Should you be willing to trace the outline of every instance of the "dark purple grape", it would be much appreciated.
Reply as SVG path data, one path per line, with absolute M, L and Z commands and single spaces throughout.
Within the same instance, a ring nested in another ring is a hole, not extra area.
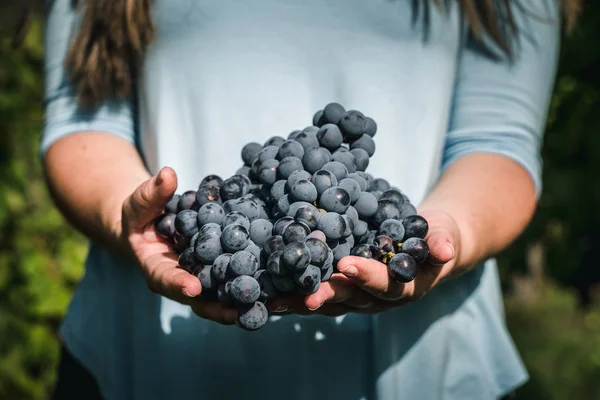
M 232 276 L 228 272 L 228 266 L 231 259 L 232 255 L 228 253 L 225 253 L 220 255 L 213 261 L 212 272 L 214 278 L 219 282 L 224 283 L 228 281 Z
M 288 193 L 287 190 L 286 183 L 287 185 L 287 179 L 277 180 L 271 187 L 270 190 L 270 194 L 272 201 L 276 202 L 284 195 Z
M 369 154 L 364 149 L 360 148 L 355 148 L 350 151 L 350 153 L 355 157 L 356 171 L 365 171 L 367 168 L 370 162 Z
M 302 159 L 304 152 L 304 148 L 301 144 L 294 140 L 286 140 L 279 149 L 277 156 L 277 160 L 282 160 L 287 157 L 296 157 Z
M 397 205 L 393 202 L 389 200 L 378 200 L 378 206 L 377 211 L 373 217 L 376 224 L 381 225 L 385 221 L 391 219 L 400 219 L 400 211 Z
M 317 226 L 319 220 L 321 216 L 317 208 L 311 205 L 310 207 L 307 206 L 299 208 L 296 212 L 294 219 L 297 221 L 305 223 L 313 231 Z
M 333 187 L 337 186 L 338 182 L 337 178 L 332 172 L 325 170 L 320 170 L 316 171 L 313 175 L 311 179 L 313 184 L 317 190 L 318 196 L 321 196 L 323 192 Z
M 157 218 L 155 222 L 155 228 L 159 236 L 164 237 L 162 238 L 168 239 L 172 238 L 175 233 L 175 222 L 176 214 L 172 213 L 164 213 Z
M 379 234 L 389 236 L 394 243 L 401 242 L 404 240 L 405 234 L 405 229 L 402 222 L 398 220 L 390 219 L 384 221 L 379 228 Z
M 265 184 L 271 185 L 275 183 L 277 179 L 277 173 L 279 165 L 279 161 L 273 159 L 267 160 L 261 164 L 258 175 L 260 181 Z
M 180 197 L 180 195 L 176 194 L 167 202 L 165 206 L 165 210 L 167 213 L 176 214 L 178 210 L 178 205 Z
M 194 249 L 190 247 L 184 250 L 180 255 L 178 259 L 178 267 L 184 270 L 191 274 L 193 270 L 199 263 L 195 256 Z
M 250 223 L 250 228 L 249 230 L 250 238 L 257 246 L 262 247 L 268 238 L 272 236 L 273 224 L 269 220 L 265 219 L 256 219 Z
M 350 150 L 358 149 L 364 149 L 371 158 L 374 155 L 376 147 L 373 139 L 369 135 L 363 134 L 359 139 L 350 144 Z
M 294 275 L 295 282 L 302 291 L 304 295 L 310 294 L 315 292 L 318 290 L 321 279 L 321 271 L 319 267 L 312 265 L 308 265 L 304 270 L 296 272 Z
M 274 146 L 279 148 L 286 140 L 283 137 L 279 136 L 274 136 L 272 137 L 266 141 L 264 147 L 270 146 Z
M 313 174 L 322 168 L 326 164 L 332 160 L 332 156 L 330 152 L 325 148 L 321 147 L 311 147 L 305 151 L 304 155 L 302 159 L 302 163 L 305 170 L 312 174 Z
M 336 263 L 342 259 L 344 257 L 349 256 L 351 251 L 352 247 L 350 243 L 344 239 L 340 239 L 337 245 L 333 248 L 332 249 L 334 257 L 334 263 Z
M 193 273 L 199 280 L 201 284 L 202 289 L 203 293 L 206 290 L 210 290 L 217 287 L 218 283 L 214 278 L 211 272 L 213 267 L 210 265 L 199 265 L 194 269 Z
M 196 242 L 196 245 L 194 249 L 196 256 L 201 263 L 207 265 L 212 264 L 217 257 L 223 253 L 223 249 L 219 237 L 209 234 L 202 234 Z
M 344 147 L 339 147 L 346 150 L 342 151 L 339 150 L 333 153 L 332 157 L 332 161 L 339 162 L 344 165 L 349 173 L 354 173 L 357 169 L 356 159 L 353 154 L 348 151 Z
M 175 228 L 178 233 L 183 236 L 190 238 L 196 233 L 198 232 L 197 217 L 197 212 L 193 210 L 183 210 L 178 212 L 175 219 Z
M 358 238 L 362 238 L 367 232 L 368 230 L 368 226 L 367 222 L 360 220 L 355 224 L 355 226 L 353 232 L 352 232 L 354 236 Z
M 399 191 L 392 189 L 390 189 L 383 192 L 380 197 L 379 200 L 388 200 L 393 202 L 398 206 L 400 207 L 400 205 L 404 204 L 404 199 L 402 195 Z
M 426 220 L 422 216 L 416 215 L 412 215 L 414 216 L 409 216 L 403 219 L 402 223 L 405 229 L 405 237 L 416 237 L 424 239 L 428 232 L 428 224 Z
M 370 245 L 364 244 L 360 244 L 357 246 L 353 247 L 350 254 L 353 256 L 356 256 L 369 259 L 372 259 L 373 257 L 372 249 Z
M 342 133 L 337 125 L 333 124 L 325 124 L 318 130 L 317 137 L 321 146 L 326 148 L 331 151 L 337 149 L 343 142 L 343 137 Z
M 328 251 L 329 249 L 326 243 L 322 240 L 314 238 L 309 238 L 304 242 L 310 252 L 311 260 L 311 264 L 318 266 L 322 266 L 326 260 L 328 255 Z
M 337 103 L 332 102 L 327 105 L 323 110 L 323 116 L 326 122 L 332 124 L 338 124 L 344 116 L 346 112 L 343 106 Z
M 244 251 L 238 251 L 232 255 L 228 265 L 228 271 L 227 273 L 231 276 L 236 276 L 247 275 L 252 276 L 258 269 L 258 261 L 256 257 L 251 253 L 247 251 L 243 250 Z
M 226 201 L 231 199 L 235 199 L 243 196 L 249 192 L 250 188 L 250 184 L 248 178 L 244 176 L 240 175 L 233 175 L 233 176 L 225 180 L 222 184 L 220 188 L 220 194 L 222 201 Z
M 343 237 L 347 238 L 348 237 L 352 235 L 355 226 L 354 222 L 351 217 L 345 214 L 342 215 L 346 224 L 346 229 L 343 234 Z
M 200 226 L 204 226 L 205 224 L 212 223 L 221 224 L 225 216 L 225 213 L 220 205 L 215 203 L 207 203 L 200 207 L 197 216 L 197 224 Z
M 258 143 L 254 142 L 250 142 L 242 148 L 241 157 L 243 161 L 246 166 L 251 166 L 253 162 L 257 159 L 258 155 L 262 149 L 264 147 Z
M 350 205 L 350 196 L 348 192 L 340 186 L 328 189 L 322 193 L 319 199 L 319 206 L 329 212 L 335 212 L 339 214 L 343 213 L 347 210 Z
M 327 268 L 323 269 L 321 269 L 321 281 L 324 282 L 328 281 L 331 277 L 334 271 L 334 268 L 332 263 L 330 263 Z
M 294 222 L 294 218 L 289 216 L 285 216 L 283 217 L 278 219 L 273 226 L 272 230 L 272 234 L 274 235 L 283 236 L 283 234 L 288 225 L 289 225 Z
M 323 116 L 323 110 L 320 110 L 316 112 L 313 117 L 313 121 L 312 121 L 314 126 L 319 127 L 325 124 L 326 122 Z
M 281 251 L 285 248 L 285 244 L 281 235 L 274 235 L 269 238 L 263 245 L 263 249 L 266 253 L 266 254 L 270 255 L 277 251 Z
M 222 223 L 222 227 L 224 228 L 231 225 L 239 225 L 243 226 L 248 231 L 250 227 L 250 221 L 245 215 L 238 211 L 231 211 L 224 216 Z
M 413 257 L 418 264 L 424 263 L 428 258 L 430 254 L 429 248 L 426 242 L 422 238 L 413 237 L 405 240 L 402 244 L 400 252 L 409 254 Z
M 326 236 L 322 231 L 318 230 L 313 230 L 309 235 L 310 238 L 312 238 L 320 240 L 324 242 L 327 240 L 326 237 Z
M 409 255 L 405 253 L 397 253 L 387 264 L 388 270 L 391 278 L 398 282 L 403 283 L 407 283 L 411 281 L 416 277 L 417 273 L 417 264 L 415 260 Z
M 318 195 L 316 187 L 308 180 L 301 179 L 297 181 L 290 189 L 290 194 L 292 195 L 295 202 L 302 201 L 312 203 L 316 200 Z
M 196 195 L 196 191 L 192 190 L 191 190 L 184 192 L 181 196 L 178 203 L 178 211 L 189 210 L 193 209 L 195 207 Z
M 287 225 L 282 235 L 285 243 L 288 244 L 295 242 L 299 242 L 303 241 L 307 237 L 310 232 L 310 228 L 306 224 L 302 222 L 292 222 L 291 224 Z
M 374 137 L 377 131 L 377 125 L 375 121 L 371 118 L 369 117 L 365 117 L 366 121 L 366 125 L 365 132 L 363 132 L 371 137 Z
M 320 146 L 319 140 L 318 142 L 317 136 L 318 128 L 314 127 L 308 127 L 301 132 L 293 139 L 299 143 L 303 146 L 305 153 L 309 148 L 316 147 Z
M 334 212 L 330 212 L 321 216 L 317 228 L 325 234 L 328 240 L 337 240 L 343 237 L 346 227 L 345 221 L 340 214 Z
M 267 262 L 267 269 L 272 276 L 279 276 L 281 277 L 286 276 L 289 274 L 287 269 L 284 268 L 282 261 L 282 255 L 283 251 L 279 250 L 274 252 L 268 257 Z
M 287 189 L 288 193 L 289 191 L 297 181 L 302 180 L 311 180 L 311 174 L 306 171 L 302 170 L 301 170 L 293 172 L 288 178 L 287 181 Z
M 201 235 L 208 234 L 212 235 L 216 237 L 220 237 L 221 233 L 221 227 L 219 224 L 213 223 L 208 223 L 204 225 L 198 230 Z
M 359 183 L 354 180 L 349 178 L 345 178 L 340 181 L 337 186 L 347 191 L 350 196 L 350 201 L 353 205 L 359 198 L 362 191 Z
M 286 268 L 293 271 L 303 270 L 311 261 L 309 249 L 307 247 L 303 242 L 292 242 L 285 247 L 282 254 L 282 259 L 281 261 Z
M 361 112 L 354 110 L 348 110 L 342 117 L 338 123 L 339 126 L 344 135 L 350 140 L 358 138 L 365 132 L 366 128 L 366 121 L 365 117 Z
M 277 201 L 276 208 L 278 212 L 284 215 L 286 215 L 290 207 L 290 203 L 289 196 L 288 194 L 285 194 Z
M 322 167 L 322 169 L 327 170 L 333 173 L 336 177 L 338 181 L 338 182 L 345 178 L 348 174 L 348 171 L 345 165 L 339 162 L 335 161 L 330 161 Z
M 248 245 L 249 235 L 248 230 L 244 226 L 236 224 L 232 224 L 225 227 L 223 230 L 220 238 L 222 246 L 224 250 L 230 253 L 234 253 L 243 249 Z
M 391 188 L 389 183 L 384 179 L 380 178 L 377 178 L 372 180 L 369 184 L 368 192 L 373 192 L 377 191 L 384 192 L 390 189 Z
M 239 304 L 250 304 L 256 301 L 260 296 L 260 286 L 258 282 L 252 276 L 242 275 L 233 279 L 230 286 L 229 293 L 233 300 Z
M 208 203 L 214 203 L 221 204 L 222 202 L 220 194 L 220 187 L 213 184 L 207 184 L 200 186 L 196 194 L 196 204 L 200 207 Z
M 410 203 L 405 202 L 399 206 L 399 219 L 405 219 L 412 216 L 416 216 L 417 215 L 417 211 L 415 207 Z
M 293 172 L 298 170 L 302 170 L 303 168 L 302 160 L 299 158 L 294 156 L 290 156 L 281 160 L 277 169 L 277 173 L 279 174 L 279 179 L 287 180 L 287 179 Z
M 260 164 L 261 164 L 268 160 L 276 159 L 276 157 L 279 151 L 279 147 L 278 146 L 268 145 L 270 146 L 265 146 L 259 153 L 257 159 L 259 163 Z

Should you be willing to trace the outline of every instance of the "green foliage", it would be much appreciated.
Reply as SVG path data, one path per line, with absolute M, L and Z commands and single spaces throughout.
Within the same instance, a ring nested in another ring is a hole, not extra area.
M 2 142 L 0 149 L 0 257 L 0 354 L 0 399 L 45 399 L 54 382 L 55 370 L 59 355 L 58 348 L 57 327 L 67 307 L 74 285 L 81 276 L 87 246 L 83 238 L 67 225 L 50 200 L 44 184 L 38 148 L 42 126 L 42 96 L 43 84 L 41 75 L 43 54 L 40 23 L 34 23 L 20 51 L 13 51 L 6 36 L 0 39 L 0 135 Z

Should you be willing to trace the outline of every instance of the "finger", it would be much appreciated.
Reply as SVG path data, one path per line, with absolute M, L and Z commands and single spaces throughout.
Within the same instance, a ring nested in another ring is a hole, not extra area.
M 157 175 L 149 179 L 143 183 L 135 190 L 133 194 L 126 199 L 123 208 L 129 226 L 132 231 L 141 231 L 163 211 L 164 207 L 174 194 L 177 187 L 177 177 L 173 169 L 166 167 L 159 171 Z
M 191 298 L 198 296 L 201 293 L 202 289 L 199 279 L 181 268 L 177 268 L 177 262 L 170 254 L 160 253 L 148 257 L 144 262 L 142 267 L 145 271 L 150 289 L 173 300 L 185 303 Z
M 364 291 L 355 283 L 348 280 L 332 279 L 322 284 L 318 291 L 308 296 L 304 299 L 304 303 L 308 309 L 316 310 L 327 303 L 342 303 L 346 306 L 353 308 L 367 308 L 373 305 L 375 300 L 372 295 Z
M 428 263 L 439 266 L 447 263 L 454 259 L 455 255 L 455 251 L 453 243 L 453 239 L 449 233 L 442 230 L 430 233 L 426 239 L 430 252 Z
M 190 303 L 193 312 L 201 317 L 224 325 L 232 325 L 237 323 L 239 311 L 235 309 L 225 307 L 217 301 L 208 301 L 200 299 L 193 299 Z
M 341 259 L 338 263 L 337 269 L 353 282 L 357 284 L 364 290 L 376 297 L 387 300 L 396 300 L 407 296 L 411 296 L 414 292 L 414 285 L 412 282 L 406 283 L 397 282 L 390 278 L 388 271 L 387 266 L 375 260 L 352 256 L 348 256 Z

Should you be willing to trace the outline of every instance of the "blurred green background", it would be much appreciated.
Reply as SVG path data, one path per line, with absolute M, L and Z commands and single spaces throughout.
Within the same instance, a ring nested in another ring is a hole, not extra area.
M 600 3 L 588 2 L 577 30 L 565 40 L 543 148 L 544 168 L 544 190 L 535 218 L 522 237 L 500 256 L 508 325 L 531 374 L 531 379 L 518 393 L 518 398 L 535 400 L 600 399 L 600 288 L 600 263 L 593 251 L 600 247 L 600 183 L 597 175 L 600 171 L 600 47 Z M 38 147 L 42 122 L 42 63 L 43 53 L 42 24 L 34 18 L 20 50 L 12 50 L 10 29 L 0 30 L 0 198 L 0 399 L 45 399 L 53 385 L 59 353 L 57 327 L 68 304 L 73 289 L 81 275 L 87 246 L 84 238 L 68 226 L 52 204 L 44 185 L 38 154 Z M 17 18 L 18 13 L 0 5 L 0 27 Z

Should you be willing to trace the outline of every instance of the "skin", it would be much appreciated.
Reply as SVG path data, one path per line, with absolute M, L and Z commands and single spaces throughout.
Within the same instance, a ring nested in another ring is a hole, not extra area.
M 341 273 L 334 274 L 329 282 L 324 282 L 316 293 L 300 299 L 277 299 L 267 304 L 272 313 L 322 314 L 332 316 L 352 312 L 375 313 L 417 300 L 443 281 L 463 274 L 509 245 L 523 230 L 532 217 L 536 203 L 534 186 L 528 173 L 518 164 L 504 156 L 487 153 L 477 153 L 461 158 L 445 171 L 417 211 L 428 220 L 430 229 L 426 238 L 431 254 L 429 262 L 421 266 L 414 281 L 404 284 L 390 280 L 385 264 L 356 257 L 344 257 L 337 266 Z M 177 177 L 172 169 L 165 167 L 155 176 L 149 175 L 135 147 L 118 137 L 101 133 L 84 132 L 64 137 L 51 146 L 44 160 L 47 183 L 57 206 L 71 223 L 92 240 L 133 261 L 138 265 L 151 291 L 191 306 L 196 315 L 224 324 L 236 324 L 237 311 L 223 308 L 218 302 L 210 302 L 197 298 L 202 289 L 197 278 L 177 268 L 177 254 L 171 250 L 167 242 L 155 233 L 152 222 L 160 213 L 177 188 Z

